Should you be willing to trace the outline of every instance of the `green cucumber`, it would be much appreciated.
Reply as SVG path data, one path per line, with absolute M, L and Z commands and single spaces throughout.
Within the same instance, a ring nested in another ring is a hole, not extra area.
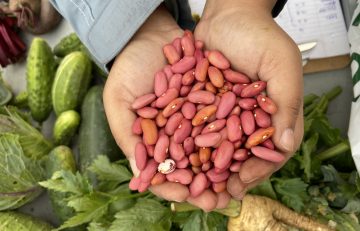
M 68 110 L 70 111 L 66 111 L 62 112 L 56 120 L 54 125 L 53 134 L 55 144 L 60 145 L 60 144 L 64 145 L 68 145 L 71 141 L 75 134 L 78 129 L 80 122 L 80 117 L 79 113 L 73 110 Z
M 75 173 L 76 169 L 75 160 L 72 151 L 69 147 L 61 145 L 55 148 L 50 152 L 46 161 L 46 169 L 47 179 L 51 178 L 53 174 L 57 171 L 63 170 L 67 170 Z M 62 223 L 74 215 L 74 210 L 70 207 L 67 206 L 67 201 L 64 199 L 68 196 L 66 193 L 51 191 L 50 189 L 49 195 L 53 209 L 59 220 Z
M 45 222 L 31 216 L 17 212 L 0 212 L 0 230 L 3 231 L 50 231 L 54 228 L 51 225 Z
M 51 93 L 51 87 L 54 79 L 55 69 L 55 63 L 52 51 L 46 41 L 40 38 L 34 38 L 32 41 L 27 59 L 26 76 L 27 74 L 27 82 L 28 102 L 32 117 L 40 123 L 47 119 L 50 114 L 52 110 Z
M 76 51 L 84 51 L 86 50 L 84 45 L 83 45 L 81 41 L 76 34 L 77 33 L 72 33 L 62 38 L 58 44 L 56 44 L 53 50 L 54 54 L 59 57 L 64 57 L 69 54 Z
M 54 109 L 56 114 L 59 115 L 63 112 L 69 110 L 76 110 L 81 103 L 85 95 L 90 83 L 91 79 L 91 62 L 88 57 L 84 53 L 80 52 L 72 52 L 63 59 L 60 64 L 56 72 L 55 80 L 53 84 L 52 91 L 52 100 Z
M 121 150 L 117 145 L 113 137 L 108 124 L 104 109 L 102 98 L 103 86 L 98 85 L 91 88 L 88 92 L 84 100 L 81 110 L 82 119 L 79 130 L 79 166 L 81 172 L 86 172 L 88 167 L 98 155 L 107 155 L 111 161 L 121 158 L 123 154 Z M 93 181 L 94 180 L 93 175 L 90 175 Z

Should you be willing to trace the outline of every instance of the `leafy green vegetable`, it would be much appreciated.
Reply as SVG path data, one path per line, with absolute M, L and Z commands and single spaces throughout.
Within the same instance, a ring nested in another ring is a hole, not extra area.
M 218 213 L 214 212 L 208 213 L 204 213 L 203 211 L 197 210 L 193 211 L 190 215 L 180 227 L 181 227 L 183 231 L 203 230 L 206 231 L 222 231 L 222 230 L 226 231 L 226 220 L 224 216 Z
M 25 156 L 19 140 L 20 139 L 18 135 L 8 134 L 0 134 L 0 210 L 4 210 L 17 208 L 31 201 L 41 193 L 42 189 L 38 186 L 37 182 L 43 179 L 45 173 L 39 163 Z
M 9 86 L 6 84 L 2 76 L 2 72 L 0 70 L 0 106 L 6 105 L 12 98 L 12 93 Z
M 301 153 L 302 155 L 301 168 L 304 169 L 305 177 L 305 182 L 309 182 L 311 177 L 311 161 L 312 157 L 311 154 L 316 150 L 317 146 L 318 139 L 319 137 L 318 133 L 313 133 L 313 135 L 307 140 L 301 144 Z
M 250 193 L 255 194 L 262 195 L 268 197 L 272 199 L 277 200 L 277 197 L 272 185 L 269 179 L 264 181 L 263 182 L 251 190 Z
M 52 226 L 47 223 L 30 216 L 21 213 L 15 212 L 0 212 L 0 230 L 3 231 L 48 231 L 52 230 Z

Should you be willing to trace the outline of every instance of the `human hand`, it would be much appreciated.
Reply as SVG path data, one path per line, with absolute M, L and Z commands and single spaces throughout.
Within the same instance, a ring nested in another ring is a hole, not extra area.
M 135 145 L 141 140 L 139 136 L 132 134 L 132 125 L 136 117 L 135 113 L 131 109 L 131 105 L 136 98 L 153 91 L 154 74 L 165 66 L 166 61 L 162 52 L 162 47 L 166 44 L 171 42 L 174 38 L 183 36 L 183 32 L 166 10 L 159 7 L 150 17 L 124 49 L 117 57 L 112 67 L 105 86 L 104 93 L 104 104 L 107 117 L 110 127 L 115 139 L 129 160 L 134 174 L 138 176 L 139 172 L 136 166 L 134 156 Z M 208 190 L 195 198 L 189 197 L 189 191 L 187 187 L 178 183 L 167 182 L 160 185 L 153 186 L 149 189 L 156 195 L 167 200 L 181 202 L 186 200 L 191 203 L 207 211 L 219 207 L 226 205 L 230 198 L 229 194 L 223 193 L 217 195 Z
M 229 193 L 235 198 L 240 199 L 245 195 L 246 191 L 260 183 L 285 164 L 300 144 L 303 134 L 303 120 L 302 111 L 303 89 L 301 56 L 296 45 L 286 33 L 276 24 L 271 15 L 271 11 L 276 1 L 272 0 L 258 0 L 254 1 L 242 0 L 227 0 L 223 1 L 207 0 L 203 15 L 195 31 L 195 38 L 204 41 L 207 50 L 218 49 L 232 62 L 232 68 L 247 75 L 253 80 L 262 80 L 267 82 L 267 94 L 278 104 L 278 112 L 272 116 L 272 123 L 276 130 L 272 139 L 277 148 L 281 150 L 286 157 L 284 162 L 278 163 L 272 163 L 256 157 L 251 157 L 243 163 L 239 173 L 231 175 L 227 185 Z

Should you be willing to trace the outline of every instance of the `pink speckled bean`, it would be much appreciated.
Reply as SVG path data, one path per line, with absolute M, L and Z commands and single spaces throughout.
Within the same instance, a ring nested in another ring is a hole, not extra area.
M 185 56 L 193 56 L 194 54 L 195 48 L 194 44 L 191 39 L 187 36 L 185 36 L 181 38 L 181 44 L 184 55 Z
M 254 110 L 258 105 L 256 99 L 252 98 L 243 98 L 239 100 L 238 103 L 241 108 L 245 110 Z
M 228 91 L 230 92 L 226 92 L 221 98 L 220 105 L 219 103 L 218 109 L 216 113 L 216 117 L 219 119 L 224 119 L 231 111 L 235 105 L 236 101 L 236 95 L 232 92 Z
M 178 73 L 183 74 L 191 69 L 195 67 L 196 62 L 195 58 L 192 56 L 186 56 L 181 59 L 181 60 L 176 63 L 172 65 L 171 69 L 173 73 Z
M 256 146 L 251 148 L 251 152 L 256 156 L 262 159 L 267 160 L 271 162 L 281 162 L 285 160 L 285 156 L 278 152 L 264 147 L 258 146 Z
M 239 161 L 244 161 L 249 158 L 249 156 L 250 152 L 246 149 L 239 149 L 235 151 L 233 155 L 233 159 Z
M 271 119 L 269 115 L 263 110 L 260 108 L 256 108 L 253 113 L 256 123 L 259 127 L 266 128 L 271 126 Z
M 158 140 L 155 146 L 154 153 L 154 158 L 156 162 L 161 163 L 167 158 L 168 154 L 169 144 L 170 144 L 169 137 L 166 135 L 161 135 L 163 136 L 159 136 Z
M 181 122 L 177 129 L 175 130 L 174 135 L 173 137 L 175 142 L 179 144 L 184 142 L 185 139 L 190 136 L 192 129 L 191 121 L 185 118 L 181 121 Z
M 132 104 L 132 109 L 137 110 L 135 109 L 139 109 L 146 106 L 150 104 L 154 101 L 156 97 L 155 94 L 154 94 L 150 93 L 152 94 L 148 94 L 138 97 Z
M 175 171 L 171 173 L 166 175 L 167 180 L 171 182 L 177 182 L 184 185 L 187 185 L 191 183 L 193 178 L 193 173 L 188 169 L 176 169 Z
M 184 74 L 182 78 L 182 84 L 187 86 L 191 85 L 194 81 L 195 79 L 194 72 L 195 70 L 193 69 L 189 71 Z
M 138 177 L 133 176 L 130 181 L 129 184 L 129 189 L 134 191 L 137 190 L 138 190 L 138 188 L 141 182 L 140 178 Z
M 170 145 L 169 149 L 170 155 L 172 159 L 178 161 L 185 157 L 185 153 L 183 148 L 181 144 L 177 144 L 172 138 L 170 141 Z
M 196 109 L 195 104 L 194 104 L 190 102 L 185 102 L 182 107 L 181 110 L 181 111 L 183 115 L 186 119 L 193 119 L 193 117 L 194 117 L 196 113 Z
M 211 147 L 218 143 L 220 141 L 221 137 L 220 133 L 219 133 L 215 132 L 217 133 L 212 133 L 202 134 L 195 137 L 195 144 L 200 147 Z
M 241 93 L 241 97 L 245 98 L 249 97 L 253 97 L 260 94 L 266 87 L 267 83 L 263 81 L 257 81 L 250 84 L 245 88 L 243 89 Z
M 228 135 L 227 133 L 229 141 L 234 142 L 235 142 L 241 139 L 242 135 L 241 123 L 240 118 L 236 115 L 231 115 L 226 122 L 227 129 Z
M 180 92 L 181 87 L 182 83 L 182 75 L 180 74 L 174 74 L 171 78 L 169 82 L 169 88 L 174 88 L 176 89 Z
M 251 111 L 243 111 L 240 116 L 242 128 L 243 132 L 247 135 L 251 135 L 255 130 L 255 120 L 253 115 Z
M 229 168 L 231 172 L 239 172 L 240 168 L 241 168 L 242 162 L 238 161 L 239 162 L 235 162 L 231 164 L 230 168 Z
M 221 119 L 219 120 L 215 120 L 215 121 L 208 124 L 204 127 L 201 133 L 201 134 L 205 134 L 213 132 L 217 132 L 224 128 L 226 124 L 226 120 L 225 119 Z
M 214 66 L 220 69 L 228 69 L 230 67 L 230 63 L 227 59 L 221 52 L 216 50 L 211 50 L 213 51 L 209 51 L 208 56 L 209 62 Z
M 234 147 L 232 143 L 226 140 L 222 142 L 218 149 L 216 157 L 214 162 L 214 166 L 217 168 L 222 169 L 226 167 L 231 160 L 234 152 Z
M 208 181 L 206 176 L 204 173 L 200 172 L 199 174 L 195 175 L 195 176 L 192 181 L 189 187 L 190 193 L 192 197 L 196 197 L 200 195 L 206 189 L 207 181 Z
M 213 93 L 203 90 L 197 90 L 199 91 L 194 91 L 190 92 L 188 96 L 188 100 L 193 103 L 202 104 L 212 104 L 215 100 L 215 96 Z
M 206 175 L 211 182 L 215 183 L 219 183 L 226 180 L 230 176 L 230 172 L 227 170 L 221 173 L 216 173 L 214 168 L 212 169 L 208 171 L 207 171 Z
M 183 169 L 188 167 L 189 165 L 189 161 L 188 157 L 184 157 L 184 158 L 178 161 L 176 161 L 176 168 L 179 169 Z
M 148 119 L 153 119 L 157 116 L 158 112 L 158 110 L 154 108 L 150 107 L 145 107 L 138 109 L 136 112 L 140 117 Z
M 232 89 L 233 92 L 238 96 L 240 96 L 243 89 L 249 85 L 247 84 L 235 84 Z
M 140 117 L 138 117 L 138 119 L 137 117 L 133 123 L 132 128 L 132 132 L 137 135 L 141 135 L 142 133 L 141 122 L 142 118 Z
M 174 88 L 170 88 L 162 95 L 156 100 L 156 107 L 160 108 L 164 108 L 165 107 L 173 100 L 179 96 L 179 92 L 178 90 Z
M 265 140 L 264 142 L 260 143 L 260 145 L 269 149 L 274 150 L 275 148 L 274 144 L 273 143 L 270 139 Z
M 245 83 L 249 83 L 250 81 L 250 79 L 245 75 L 241 73 L 234 71 L 230 69 L 228 69 L 223 71 L 225 79 L 230 82 L 234 83 L 234 84 L 238 83 L 242 84 Z
M 191 90 L 191 86 L 182 86 L 180 90 L 180 96 L 184 97 L 188 95 Z
M 182 57 L 182 52 L 183 52 L 181 44 L 181 38 L 175 38 L 172 43 L 172 44 L 175 48 L 180 57 Z
M 184 141 L 183 145 L 184 149 L 185 155 L 188 155 L 194 152 L 195 147 L 194 138 L 192 137 L 187 137 Z
M 183 116 L 180 112 L 176 112 L 169 118 L 167 124 L 165 126 L 165 133 L 170 136 L 172 136 L 174 133 L 176 129 L 177 129 L 181 122 L 184 117 Z
M 165 93 L 168 88 L 168 81 L 166 76 L 164 72 L 162 71 L 158 71 L 157 73 L 156 71 L 154 82 L 154 91 L 156 96 L 158 97 Z
M 205 125 L 206 124 L 202 124 L 198 126 L 194 126 L 192 130 L 191 137 L 195 138 L 195 137 L 199 135 L 203 129 Z
M 165 74 L 167 78 L 167 80 L 168 82 L 173 75 L 173 72 L 171 70 L 171 65 L 166 65 L 163 69 L 163 71 Z
M 153 159 L 149 159 L 147 163 L 145 169 L 140 172 L 140 176 L 141 182 L 149 182 L 149 184 L 151 180 L 156 173 L 157 171 L 158 163 Z
M 135 147 L 135 159 L 136 165 L 139 170 L 144 170 L 145 166 L 146 168 L 147 158 L 148 156 L 147 151 L 145 146 L 142 142 L 138 142 Z

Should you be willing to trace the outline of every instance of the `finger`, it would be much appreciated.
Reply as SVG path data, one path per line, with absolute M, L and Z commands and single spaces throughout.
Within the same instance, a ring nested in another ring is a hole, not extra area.
M 231 199 L 231 195 L 226 191 L 222 191 L 224 192 L 217 193 L 217 197 L 218 199 L 216 207 L 216 209 L 223 209 L 227 207 Z
M 276 169 L 277 167 L 274 163 L 261 159 L 257 157 L 252 157 L 248 159 L 242 164 L 242 165 L 239 172 L 239 177 L 238 182 L 242 182 L 244 184 L 248 184 L 254 182 L 258 180 L 265 179 L 268 175 L 273 173 Z
M 165 182 L 165 183 L 158 185 L 150 187 L 150 191 L 156 195 L 168 201 L 184 202 L 188 197 L 190 193 L 187 187 L 178 183 L 170 182 Z
M 186 201 L 200 208 L 206 212 L 213 211 L 211 210 L 215 209 L 218 201 L 217 195 L 210 190 L 205 190 L 203 193 L 196 197 L 192 197 L 190 196 Z
M 239 174 L 235 173 L 232 173 L 228 179 L 227 184 L 227 190 L 231 195 L 233 197 L 238 200 L 240 200 L 242 199 L 244 195 L 244 191 L 246 188 L 246 184 L 243 183 L 240 179 Z

